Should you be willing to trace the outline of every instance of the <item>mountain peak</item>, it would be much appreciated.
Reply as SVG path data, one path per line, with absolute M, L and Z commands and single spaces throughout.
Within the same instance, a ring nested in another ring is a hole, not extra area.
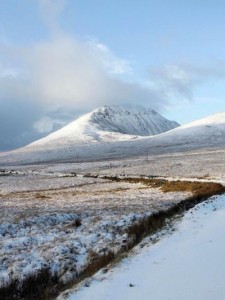
M 179 126 L 177 122 L 167 120 L 151 108 L 147 108 L 140 106 L 110 106 L 106 105 L 93 111 L 90 116 L 90 121 L 103 131 L 118 132 L 122 134 L 134 135 L 145 136 L 155 135 L 160 133 L 165 132 Z
M 91 112 L 94 113 L 98 112 L 108 115 L 106 114 L 115 113 L 124 113 L 129 115 L 130 114 L 137 114 L 155 113 L 157 112 L 148 107 L 147 109 L 146 107 L 139 105 L 130 105 L 126 104 L 128 105 L 105 105 L 94 110 Z
M 38 146 L 49 144 L 53 148 L 54 143 L 61 144 L 71 144 L 95 142 L 108 142 L 126 140 L 136 138 L 139 136 L 149 136 L 159 134 L 175 128 L 179 126 L 179 124 L 173 121 L 169 121 L 152 109 L 138 106 L 113 106 L 106 105 L 96 109 L 72 122 L 66 126 L 44 138 L 29 145 L 29 146 L 40 145 Z

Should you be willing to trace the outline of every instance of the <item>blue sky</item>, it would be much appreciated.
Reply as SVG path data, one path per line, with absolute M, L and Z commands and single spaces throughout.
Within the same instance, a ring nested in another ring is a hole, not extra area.
M 136 103 L 152 107 L 167 117 L 183 124 L 220 111 L 225 111 L 225 34 L 224 1 L 214 0 L 181 0 L 139 0 L 113 0 L 1 0 L 0 8 L 0 127 L 5 129 L 0 129 L 0 149 L 18 147 L 58 128 L 78 115 L 104 104 L 119 104 Z

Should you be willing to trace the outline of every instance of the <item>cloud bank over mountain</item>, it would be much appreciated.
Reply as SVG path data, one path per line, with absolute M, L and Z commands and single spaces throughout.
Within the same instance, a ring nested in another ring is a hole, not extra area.
M 141 104 L 161 112 L 176 99 L 184 99 L 191 98 L 193 91 L 202 81 L 215 79 L 224 78 L 224 72 L 221 63 L 205 68 L 188 65 L 177 64 L 149 69 L 144 80 L 135 78 L 134 62 L 119 57 L 103 43 L 93 38 L 82 39 L 65 33 L 60 25 L 59 18 L 67 2 L 63 0 L 39 0 L 40 16 L 48 31 L 47 37 L 33 43 L 24 45 L 13 43 L 5 38 L 0 41 L 0 150 L 14 148 L 26 143 L 54 130 L 72 120 L 82 113 L 103 105 L 119 104 Z M 11 128 L 6 134 L 5 128 Z

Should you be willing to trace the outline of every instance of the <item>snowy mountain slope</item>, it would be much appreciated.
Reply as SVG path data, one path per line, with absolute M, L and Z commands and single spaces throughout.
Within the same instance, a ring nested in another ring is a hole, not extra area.
M 41 145 L 36 147 L 34 142 L 33 146 L 25 147 L 18 150 L 3 154 L 0 155 L 0 164 L 7 163 L 23 163 L 53 161 L 89 161 L 105 159 L 127 157 L 145 155 L 165 154 L 175 152 L 179 152 L 196 149 L 206 149 L 225 148 L 225 113 L 218 113 L 218 114 L 181 126 L 167 132 L 153 136 L 145 137 L 138 137 L 135 139 L 115 141 L 110 143 L 104 141 L 100 143 L 78 144 L 57 144 L 56 148 Z
M 162 145 L 181 146 L 187 146 L 189 145 L 194 148 L 202 147 L 207 147 L 209 148 L 215 146 L 221 146 L 225 145 L 225 112 L 216 114 L 210 116 L 190 123 L 179 127 L 166 133 L 167 134 L 162 134 L 157 137 L 156 138 L 154 143 L 158 144 L 160 141 Z
M 170 121 L 166 119 L 153 110 L 140 107 L 132 107 L 128 109 L 123 107 L 115 106 L 104 106 L 93 111 L 72 122 L 63 128 L 53 133 L 48 136 L 29 145 L 29 147 L 47 147 L 54 148 L 60 145 L 69 145 L 94 142 L 107 142 L 127 140 L 135 138 L 138 136 L 144 136 L 155 135 L 172 129 L 180 125 L 174 121 Z

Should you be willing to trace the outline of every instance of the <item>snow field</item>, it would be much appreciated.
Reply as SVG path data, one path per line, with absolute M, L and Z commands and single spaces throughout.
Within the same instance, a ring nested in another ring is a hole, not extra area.
M 93 253 L 100 256 L 110 252 L 117 253 L 128 244 L 127 228 L 133 223 L 152 214 L 153 212 L 166 209 L 188 197 L 190 194 L 180 193 L 170 193 L 164 194 L 158 189 L 147 188 L 141 184 L 131 184 L 123 182 L 113 182 L 90 178 L 78 177 L 64 177 L 60 174 L 33 174 L 21 170 L 19 174 L 11 174 L 1 177 L 0 214 L 0 281 L 5 282 L 16 278 L 23 279 L 30 274 L 47 267 L 51 270 L 52 274 L 57 275 L 61 282 L 66 283 L 78 277 L 88 265 Z

